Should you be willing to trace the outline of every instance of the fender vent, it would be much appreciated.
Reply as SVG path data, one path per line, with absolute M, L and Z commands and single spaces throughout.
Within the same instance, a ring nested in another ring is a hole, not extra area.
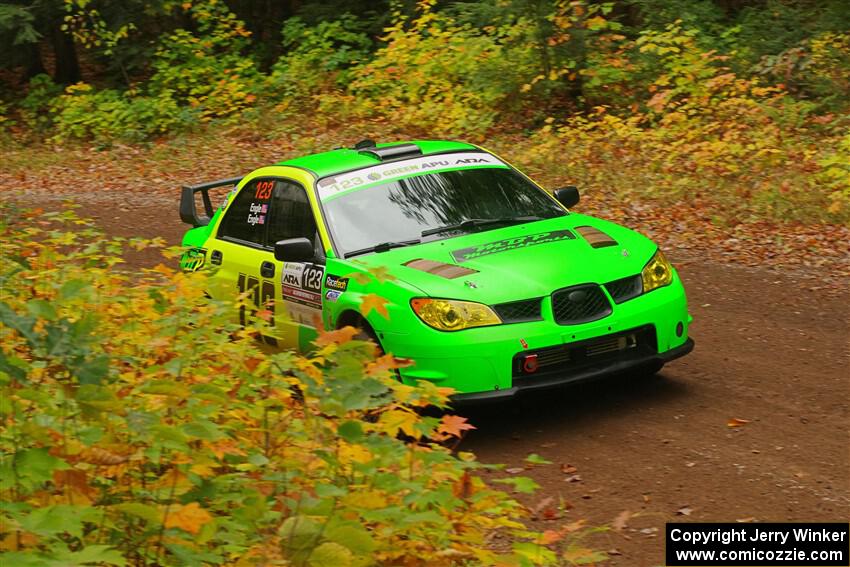
M 402 264 L 405 266 L 448 279 L 453 279 L 472 274 L 477 273 L 477 270 L 472 269 L 457 265 L 424 259 L 415 259 Z
M 581 226 L 575 228 L 593 248 L 599 248 L 613 246 L 617 246 L 617 241 L 605 233 L 591 226 Z

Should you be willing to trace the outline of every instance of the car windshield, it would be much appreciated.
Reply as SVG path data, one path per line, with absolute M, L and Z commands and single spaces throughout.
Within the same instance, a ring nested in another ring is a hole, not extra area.
M 494 168 L 486 167 L 437 172 L 405 178 L 342 194 L 323 202 L 324 211 L 338 250 L 343 257 L 367 251 L 374 247 L 381 251 L 402 245 L 407 245 L 455 236 L 459 232 L 497 228 L 505 225 L 493 219 L 500 219 L 508 224 L 514 219 L 517 223 L 564 215 L 565 211 L 537 187 L 516 171 L 504 167 Z

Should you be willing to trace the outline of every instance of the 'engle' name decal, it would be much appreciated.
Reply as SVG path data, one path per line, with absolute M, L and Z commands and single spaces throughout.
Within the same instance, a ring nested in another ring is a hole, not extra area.
M 510 250 L 552 242 L 576 238 L 574 234 L 569 230 L 558 230 L 496 241 L 476 246 L 469 247 L 453 251 L 452 255 L 456 261 L 461 262 L 474 259 L 486 255 L 503 252 Z

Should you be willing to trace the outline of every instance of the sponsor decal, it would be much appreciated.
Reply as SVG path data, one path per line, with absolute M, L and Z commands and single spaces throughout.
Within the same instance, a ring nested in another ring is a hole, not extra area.
M 206 258 L 206 249 L 202 248 L 192 248 L 183 252 L 180 259 L 180 266 L 183 271 L 189 272 L 193 272 L 198 270 L 204 266 Z
M 342 294 L 342 292 L 341 291 L 333 290 L 328 290 L 325 294 L 325 299 L 330 302 L 336 302 Z
M 346 291 L 348 285 L 349 279 L 336 276 L 328 274 L 325 279 L 325 287 L 329 289 L 340 291 Z
M 452 255 L 455 260 L 459 262 L 470 260 L 487 255 L 552 242 L 576 238 L 574 234 L 568 230 L 555 231 L 547 232 L 496 241 L 476 246 L 469 247 L 453 251 Z
M 321 306 L 321 284 L 324 273 L 324 267 L 311 264 L 286 262 L 281 277 L 282 290 L 281 295 L 285 301 L 320 310 Z
M 302 287 L 303 275 L 305 267 L 305 263 L 298 263 L 288 262 L 284 264 L 284 269 L 282 273 L 282 284 L 286 286 L 297 287 Z
M 436 172 L 442 170 L 475 167 L 497 167 L 508 168 L 506 164 L 494 156 L 483 152 L 459 152 L 451 154 L 442 154 L 434 156 L 424 156 L 375 166 L 324 178 L 319 181 L 317 185 L 320 199 L 324 201 L 344 192 L 361 188 L 380 182 L 390 181 L 416 174 Z
M 268 200 L 271 196 L 274 188 L 275 182 L 270 180 L 266 181 L 262 181 L 258 182 L 255 191 L 255 198 L 262 200 Z
M 247 221 L 249 225 L 265 224 L 266 214 L 268 210 L 268 204 L 251 203 L 249 209 L 249 213 Z

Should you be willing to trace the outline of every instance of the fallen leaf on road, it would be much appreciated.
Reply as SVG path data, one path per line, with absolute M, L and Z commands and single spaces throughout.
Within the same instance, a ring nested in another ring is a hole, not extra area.
M 677 515 L 689 516 L 693 513 L 693 508 L 686 506 L 685 507 L 681 507 L 678 511 L 677 509 Z
M 560 468 L 562 473 L 567 474 L 571 474 L 576 473 L 578 469 L 574 466 L 570 464 L 564 463 L 562 463 Z
M 741 427 L 751 422 L 748 420 L 737 418 L 730 418 L 727 423 L 727 427 L 734 428 Z
M 477 429 L 472 424 L 468 423 L 466 418 L 455 415 L 444 415 L 438 428 L 439 432 L 459 438 L 463 436 L 464 431 Z
M 738 523 L 751 523 L 755 521 L 755 518 L 753 517 L 748 517 L 744 518 L 738 519 L 735 521 Z
M 504 471 L 510 474 L 518 474 L 523 472 L 526 470 L 522 467 L 511 467 L 513 468 L 508 468 Z
M 561 540 L 563 536 L 560 532 L 552 530 L 545 530 L 543 533 L 540 541 L 542 545 L 549 545 L 556 542 Z
M 613 521 L 612 526 L 614 530 L 619 531 L 623 530 L 627 525 L 628 521 L 632 516 L 631 512 L 626 510 L 617 515 Z
M 567 482 L 573 483 L 574 482 L 581 482 L 582 480 L 581 476 L 577 474 L 575 474 L 565 478 L 564 481 Z
M 564 533 L 571 533 L 583 529 L 586 522 L 585 520 L 581 519 L 566 525 L 560 530 Z

